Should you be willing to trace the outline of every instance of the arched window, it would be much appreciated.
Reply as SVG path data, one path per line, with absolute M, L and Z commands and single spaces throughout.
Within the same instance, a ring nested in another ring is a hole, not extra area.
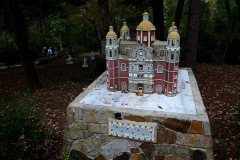
M 112 57 L 112 51 L 110 49 L 109 53 L 109 57 Z
M 174 52 L 171 52 L 171 60 L 174 60 Z
M 147 36 L 144 36 L 144 41 L 147 41 Z
M 152 34 L 151 39 L 151 41 L 154 41 L 154 36 Z
M 172 40 L 172 46 L 174 46 L 174 40 Z
M 109 43 L 111 46 L 112 42 L 112 41 L 113 40 L 109 39 Z

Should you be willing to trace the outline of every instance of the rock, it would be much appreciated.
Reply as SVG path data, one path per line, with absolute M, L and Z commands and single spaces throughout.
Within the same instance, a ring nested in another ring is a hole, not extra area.
M 100 124 L 100 133 L 108 133 L 107 128 L 108 128 L 106 124 Z
M 198 150 L 190 150 L 190 160 L 206 160 L 206 153 L 204 151 Z
M 192 120 L 190 129 L 189 133 L 196 134 L 203 134 L 203 128 L 202 123 L 203 122 L 199 121 Z
M 127 152 L 123 152 L 121 155 L 114 158 L 112 159 L 115 160 L 129 160 L 131 154 Z
M 72 150 L 71 153 L 71 155 L 76 155 L 77 157 L 77 158 L 85 160 L 91 160 L 87 155 L 79 151 Z
M 173 118 L 167 118 L 165 121 L 165 127 L 166 127 L 173 130 L 184 133 L 187 133 L 190 126 L 190 121 L 186 120 L 181 120 Z
M 211 137 L 203 136 L 204 135 L 190 134 L 192 135 L 184 134 L 180 134 L 177 139 L 177 142 L 176 142 L 178 145 L 182 145 L 187 146 L 201 148 L 212 148 L 212 141 Z
M 176 137 L 177 139 L 176 133 L 172 131 L 166 130 L 165 134 L 164 143 L 172 144 L 176 142 Z
M 89 123 L 88 126 L 88 131 L 90 132 L 103 133 L 107 133 L 107 125 L 105 124 L 99 124 Z
M 142 143 L 134 141 L 129 141 L 131 145 L 131 146 L 136 148 L 137 147 Z
M 155 155 L 155 160 L 165 160 L 165 156 L 163 155 Z
M 159 125 L 158 124 L 157 135 L 157 143 L 161 144 L 164 143 L 166 129 L 163 127 Z
M 161 144 L 164 143 L 172 144 L 176 142 L 176 139 L 177 137 L 175 132 L 168 130 L 167 130 L 163 127 L 159 125 L 158 124 L 157 135 L 157 143 Z
M 86 138 L 88 139 L 82 140 L 81 140 L 78 142 L 73 144 L 73 149 L 79 151 L 80 151 L 86 154 L 87 153 L 91 152 L 95 150 L 98 151 L 100 147 L 100 145 L 99 141 L 95 135 L 91 135 L 93 136 Z M 94 154 L 97 152 L 93 152 Z
M 134 154 L 131 159 L 132 160 L 147 160 L 145 156 L 142 154 Z
M 70 151 L 70 150 L 73 140 L 64 138 L 63 145 L 64 143 L 64 147 L 68 150 L 66 151 Z
M 187 155 L 187 156 L 189 155 L 189 151 L 187 147 L 175 146 L 166 146 L 158 145 L 157 150 L 157 152 L 155 153 L 159 154 L 170 155 L 168 154 L 183 155 Z
M 205 135 L 211 136 L 211 132 L 210 125 L 208 122 L 204 122 L 204 127 Z
M 151 143 L 145 143 L 147 142 L 143 143 L 139 146 L 141 148 L 145 155 L 148 159 L 152 159 L 155 149 L 155 146 Z
M 123 152 L 126 152 L 131 146 L 129 142 L 127 140 L 123 139 L 116 139 L 107 144 L 101 147 L 100 152 L 106 159 L 110 159 L 119 154 Z
M 101 134 L 100 134 L 98 138 L 100 143 L 102 146 L 114 140 L 115 138 L 112 137 L 107 135 Z
M 168 156 L 166 160 L 187 160 L 187 157 L 183 156 L 169 155 L 171 156 Z
M 92 123 L 97 123 L 96 116 L 96 111 L 97 110 L 93 109 L 84 108 L 83 111 L 83 122 Z
M 71 125 L 73 123 L 74 119 L 74 113 L 72 108 L 70 107 L 68 107 L 67 110 L 67 120 L 66 118 L 67 123 L 66 121 L 67 125 Z
M 165 119 L 166 118 L 160 117 L 152 117 L 152 122 L 154 122 L 158 123 L 162 125 L 164 125 Z
M 113 111 L 103 110 L 98 110 L 96 113 L 97 122 L 103 124 L 108 124 L 108 118 L 114 118 L 115 116 L 114 112 Z
M 83 130 L 79 130 L 68 126 L 66 129 L 65 135 L 65 139 L 66 138 L 72 139 L 85 138 L 84 131 Z
M 93 160 L 107 160 L 103 155 L 99 155 L 98 157 Z
M 140 151 L 140 149 L 138 148 L 132 148 L 131 151 L 132 154 L 139 153 Z
M 81 121 L 74 121 L 73 128 L 79 129 L 82 130 L 86 130 L 87 128 L 87 124 Z
M 143 117 L 139 116 L 129 115 L 128 116 L 124 116 L 124 119 L 132 121 L 141 122 L 150 122 L 151 118 L 151 116 L 147 116 Z

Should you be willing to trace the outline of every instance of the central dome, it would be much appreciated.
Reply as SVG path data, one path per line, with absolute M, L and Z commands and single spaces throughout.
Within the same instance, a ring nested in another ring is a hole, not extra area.
M 155 26 L 149 21 L 149 17 L 147 12 L 146 12 L 144 13 L 143 14 L 143 21 L 137 26 L 137 30 L 148 30 L 146 31 L 151 30 L 155 30 Z

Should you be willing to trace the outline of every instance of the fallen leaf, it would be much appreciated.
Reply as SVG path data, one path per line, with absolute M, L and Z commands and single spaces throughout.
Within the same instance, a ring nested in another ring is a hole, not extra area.
M 162 107 L 158 105 L 158 108 L 163 109 Z
M 185 88 L 185 84 L 183 88 L 184 90 Z
M 107 94 L 111 96 L 113 94 Z
M 111 103 L 109 101 L 106 101 L 102 103 L 109 104 Z
M 187 81 L 185 82 L 190 84 L 190 81 Z
M 99 82 L 101 80 L 98 78 L 95 79 Z

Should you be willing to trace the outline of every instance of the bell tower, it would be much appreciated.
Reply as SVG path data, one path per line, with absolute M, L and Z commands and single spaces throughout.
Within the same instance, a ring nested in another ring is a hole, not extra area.
M 129 27 L 128 29 L 127 22 L 123 22 L 123 25 L 120 31 L 120 36 L 124 42 L 125 41 L 130 40 Z
M 175 96 L 177 93 L 178 72 L 180 53 L 180 37 L 178 33 L 176 26 L 175 28 L 174 25 L 176 23 L 172 23 L 172 27 L 170 27 L 169 32 L 169 34 L 167 40 L 167 46 L 166 48 L 167 52 L 166 57 L 166 61 L 165 80 L 165 87 L 164 94 L 168 96 Z
M 107 86 L 108 90 L 114 91 L 117 90 L 117 67 L 118 49 L 117 34 L 114 32 L 113 27 L 114 26 L 110 26 L 109 29 L 109 31 L 106 36 L 106 59 L 107 77 Z

